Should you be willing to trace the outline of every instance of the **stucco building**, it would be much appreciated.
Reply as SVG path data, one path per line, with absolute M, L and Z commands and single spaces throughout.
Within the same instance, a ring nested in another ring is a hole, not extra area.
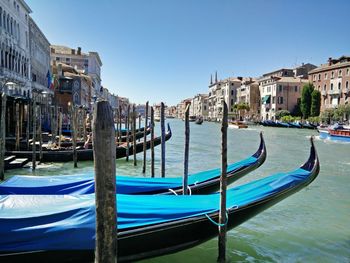
M 200 116 L 204 118 L 205 119 L 207 119 L 208 115 L 208 94 L 198 94 L 191 99 L 190 114 L 192 116 Z
M 237 99 L 236 103 L 239 104 L 245 104 L 249 106 L 249 111 L 241 110 L 240 115 L 246 119 L 255 120 L 259 120 L 260 118 L 260 95 L 259 84 L 255 79 L 251 78 L 245 78 L 242 80 L 242 84 L 237 90 Z
M 335 108 L 341 105 L 350 104 L 350 56 L 343 56 L 337 59 L 329 58 L 328 63 L 324 64 L 317 68 L 309 72 L 309 81 L 313 84 L 315 88 L 321 92 L 321 111 L 322 111 L 328 108 Z

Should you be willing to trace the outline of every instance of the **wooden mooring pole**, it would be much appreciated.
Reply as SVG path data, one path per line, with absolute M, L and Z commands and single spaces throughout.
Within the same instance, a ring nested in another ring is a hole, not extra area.
M 95 263 L 117 263 L 117 223 L 116 180 L 116 164 L 115 137 L 113 115 L 111 107 L 107 101 L 98 101 L 95 106 L 92 126 L 93 130 L 93 149 L 94 159 L 95 181 L 96 227 Z
M 154 110 L 152 106 L 151 109 L 151 140 L 150 144 L 151 148 L 151 177 L 154 177 L 155 175 L 154 158 L 154 126 L 155 126 L 154 119 Z
M 58 137 L 59 135 L 58 143 L 58 147 L 60 150 L 61 146 L 61 142 L 62 132 L 63 116 L 63 112 L 62 114 L 61 110 L 59 110 L 58 115 L 58 130 L 59 128 Z M 56 124 L 55 127 L 57 128 Z
M 122 129 L 122 108 L 120 104 L 119 107 L 119 132 L 118 141 L 118 145 L 122 144 L 121 143 Z
M 39 143 L 39 161 L 41 162 L 43 154 L 42 151 L 42 112 L 41 103 L 39 106 L 39 118 L 38 116 L 39 123 L 38 127 Z
M 31 104 L 29 101 L 28 104 L 26 106 L 26 116 L 27 114 L 26 119 L 26 139 L 27 149 L 29 152 L 30 148 L 30 124 L 31 120 L 30 122 L 31 108 Z
M 188 171 L 189 153 L 189 147 L 190 135 L 189 118 L 189 114 L 190 104 L 188 104 L 185 111 L 185 143 L 184 162 L 184 167 L 183 186 L 183 195 L 187 195 L 188 193 Z
M 125 122 L 126 128 L 126 136 L 127 134 L 126 141 L 127 146 L 126 151 L 126 161 L 129 161 L 129 151 L 130 143 L 129 145 L 130 135 L 129 123 L 130 117 L 130 105 L 128 105 L 127 109 L 126 120 L 126 124 Z
M 78 119 L 77 121 L 78 115 L 78 109 L 74 106 L 72 104 L 71 109 L 71 130 L 72 134 L 73 150 L 73 156 L 74 168 L 77 168 L 77 148 L 76 150 L 77 142 L 78 124 Z
M 164 104 L 165 103 L 161 102 L 161 110 L 160 114 L 161 120 L 161 177 L 165 177 L 165 130 L 164 113 Z
M 20 148 L 20 123 L 21 125 L 20 120 L 20 105 L 19 103 L 15 103 L 16 117 L 16 127 L 15 131 L 16 137 L 15 149 L 18 151 Z
M 145 174 L 146 170 L 146 161 L 147 141 L 147 133 L 146 133 L 148 118 L 148 106 L 149 102 L 148 101 L 146 102 L 145 117 L 144 131 L 143 142 L 143 164 L 142 173 Z
M 33 127 L 32 134 L 33 132 L 32 139 L 32 170 L 34 171 L 36 168 L 36 133 L 37 125 L 36 127 L 37 119 L 37 112 L 36 97 L 35 93 L 33 93 L 32 102 L 33 102 L 32 111 L 32 118 L 33 122 L 32 129 Z
M 138 129 L 140 133 L 141 127 L 141 114 L 139 114 L 138 117 Z M 139 137 L 138 142 L 140 142 L 141 138 L 140 139 Z M 143 131 L 146 131 L 146 127 L 145 130 Z
M 226 244 L 227 220 L 228 220 L 226 212 L 226 203 L 227 181 L 227 138 L 228 116 L 228 112 L 227 105 L 225 101 L 223 101 L 223 114 L 221 130 L 222 136 L 222 164 L 220 182 L 220 202 L 219 223 L 219 227 L 218 250 L 218 262 L 226 262 Z
M 7 97 L 5 93 L 2 93 L 1 96 L 1 107 L 0 126 L 0 180 L 4 180 L 4 164 L 5 154 L 6 134 L 6 119 L 5 121 L 6 115 L 6 107 Z
M 136 114 L 135 105 L 133 105 L 132 123 L 132 130 L 133 146 L 133 162 L 134 166 L 137 166 L 136 151 Z

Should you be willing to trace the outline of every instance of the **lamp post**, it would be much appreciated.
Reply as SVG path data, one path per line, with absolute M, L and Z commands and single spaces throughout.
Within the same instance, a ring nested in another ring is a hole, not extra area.
M 0 180 L 4 180 L 4 161 L 5 155 L 6 135 L 6 125 L 5 121 L 6 115 L 5 116 L 6 110 L 6 105 L 7 97 L 5 88 L 9 88 L 14 87 L 15 83 L 9 81 L 5 81 L 1 87 L 0 91 L 1 99 L 1 106 L 0 127 Z

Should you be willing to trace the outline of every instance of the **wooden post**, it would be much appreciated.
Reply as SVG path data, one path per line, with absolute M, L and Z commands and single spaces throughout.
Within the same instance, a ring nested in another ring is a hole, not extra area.
M 138 129 L 140 133 L 141 127 L 141 114 L 139 114 L 138 119 L 139 123 L 138 124 Z M 146 126 L 144 129 L 144 132 L 146 132 Z M 140 143 L 141 138 L 139 138 L 138 140 Z
M 83 110 L 82 118 L 83 118 L 82 122 L 83 130 L 83 137 L 84 143 L 87 139 L 87 130 L 86 123 L 87 113 L 85 107 Z
M 146 154 L 147 146 L 146 148 L 147 142 L 147 133 L 146 133 L 148 118 L 148 106 L 149 102 L 148 101 L 146 102 L 145 117 L 144 131 L 143 142 L 143 166 L 142 173 L 145 173 L 146 171 Z
M 95 259 L 95 263 L 113 263 L 117 262 L 117 223 L 116 180 L 116 155 L 114 139 L 114 128 L 113 115 L 111 107 L 107 101 L 98 101 L 94 107 L 93 126 L 92 124 L 93 132 L 93 149 L 94 159 L 95 181 L 96 224 L 96 236 Z
M 188 104 L 185 111 L 185 143 L 184 162 L 184 167 L 183 186 L 183 195 L 187 195 L 188 193 L 188 171 L 189 153 L 189 146 L 190 136 L 189 117 L 189 112 L 190 104 Z
M 42 152 L 42 112 L 41 105 L 39 105 L 39 119 L 38 117 L 39 121 L 38 129 L 39 141 L 39 159 L 41 163 L 43 153 Z
M 36 168 L 36 133 L 37 125 L 36 127 L 37 118 L 37 114 L 36 97 L 35 93 L 31 93 L 33 94 L 32 97 L 33 104 L 32 108 L 33 112 L 32 117 L 33 123 L 33 127 L 32 148 L 32 170 L 35 170 Z
M 130 145 L 129 144 L 130 134 L 129 129 L 130 109 L 130 105 L 128 105 L 127 109 L 126 120 L 126 124 L 125 122 L 127 132 L 126 133 L 126 142 L 127 146 L 126 151 L 126 161 L 129 161 L 129 149 Z
M 119 107 L 119 130 L 118 145 L 122 144 L 121 143 L 121 139 L 122 133 L 121 129 L 122 131 L 122 108 L 120 104 Z
M 58 124 L 59 130 L 58 137 L 59 135 L 58 147 L 60 150 L 61 146 L 61 142 L 62 130 L 63 114 L 60 110 L 58 113 Z
M 222 165 L 220 183 L 220 202 L 219 225 L 219 234 L 218 245 L 219 249 L 218 262 L 226 262 L 226 235 L 227 227 L 226 223 L 228 219 L 226 217 L 226 201 L 227 179 L 227 138 L 228 116 L 228 112 L 227 105 L 225 101 L 223 101 L 223 114 L 221 131 L 222 135 Z
M 137 166 L 136 151 L 136 116 L 135 105 L 133 105 L 132 123 L 132 130 L 133 146 L 133 160 L 134 160 L 133 162 L 134 166 Z
M 77 149 L 76 151 L 77 142 L 78 124 L 77 126 L 78 109 L 74 106 L 72 104 L 71 109 L 71 130 L 72 134 L 73 150 L 73 156 L 74 168 L 77 168 Z
M 151 177 L 153 177 L 155 176 L 154 159 L 154 125 L 154 110 L 152 106 L 151 109 L 151 143 L 150 141 L 151 147 Z
M 5 154 L 6 136 L 6 127 L 5 129 L 6 123 L 5 119 L 6 117 L 6 105 L 7 97 L 5 93 L 2 93 L 1 96 L 1 107 L 0 126 L 0 180 L 4 180 L 4 164 Z
M 161 102 L 161 110 L 160 114 L 161 120 L 161 177 L 165 177 L 165 131 L 164 114 L 164 104 L 165 103 Z
M 19 132 L 20 138 L 23 138 L 23 122 L 24 108 L 24 104 L 20 102 L 19 107 Z M 19 143 L 20 145 L 20 142 Z
M 30 122 L 31 104 L 32 103 L 28 102 L 26 110 L 26 115 L 27 113 L 26 120 L 27 120 L 26 127 L 26 139 L 27 149 L 29 152 L 30 148 L 30 144 L 29 142 L 30 136 Z
M 16 120 L 16 127 L 15 131 L 16 137 L 15 149 L 18 151 L 20 147 L 20 126 L 19 109 L 19 105 L 20 107 L 19 103 L 15 103 L 15 108 L 16 114 L 15 112 Z

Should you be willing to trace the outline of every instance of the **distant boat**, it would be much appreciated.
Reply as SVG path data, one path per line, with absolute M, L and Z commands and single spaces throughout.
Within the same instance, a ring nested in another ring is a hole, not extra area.
M 202 117 L 198 117 L 195 122 L 196 124 L 201 125 L 203 122 L 203 118 Z
M 244 128 L 248 128 L 248 125 L 238 121 L 231 121 L 233 122 L 229 122 L 228 125 L 229 128 L 240 129 Z
M 189 115 L 189 121 L 191 122 L 195 122 L 196 120 L 196 116 L 195 115 L 191 115 L 190 117 Z
M 350 142 L 350 129 L 344 127 L 344 126 L 337 124 L 336 125 L 328 127 L 322 126 L 318 127 L 318 130 L 320 134 L 320 138 L 323 139 L 329 139 L 335 141 L 343 141 Z

